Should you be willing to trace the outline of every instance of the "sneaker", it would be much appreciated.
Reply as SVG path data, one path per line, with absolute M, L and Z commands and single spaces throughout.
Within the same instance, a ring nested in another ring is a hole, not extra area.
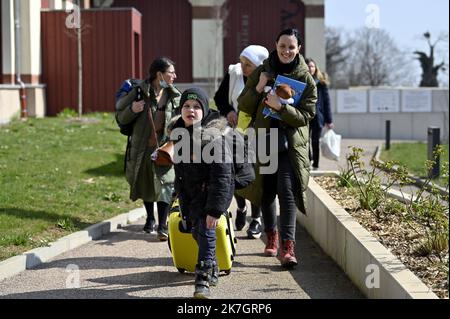
M 261 237 L 262 232 L 262 228 L 261 224 L 257 219 L 253 219 L 250 224 L 248 229 L 247 230 L 247 237 L 250 239 L 257 239 Z
M 150 234 L 156 234 L 156 225 L 154 220 L 151 220 L 147 219 L 145 224 L 143 228 L 143 231 Z
M 273 257 L 277 256 L 279 243 L 278 232 L 275 230 L 271 230 L 273 231 L 266 232 L 267 238 L 267 243 L 264 250 L 264 255 L 267 256 Z
M 294 241 L 290 240 L 285 240 L 287 241 L 284 241 L 281 248 L 281 252 L 279 257 L 281 264 L 282 267 L 287 268 L 291 268 L 296 267 L 298 263 L 296 257 L 295 258 L 294 245 Z
M 236 212 L 236 218 L 235 223 L 236 229 L 237 231 L 241 231 L 244 227 L 246 222 L 246 217 L 247 209 L 246 207 L 241 211 L 239 208 Z
M 167 241 L 168 239 L 168 230 L 167 226 L 159 226 L 157 232 L 157 236 L 160 241 Z
M 209 286 L 205 285 L 197 285 L 196 283 L 195 287 L 194 296 L 193 294 L 194 299 L 209 299 L 211 294 L 210 295 L 210 291 Z

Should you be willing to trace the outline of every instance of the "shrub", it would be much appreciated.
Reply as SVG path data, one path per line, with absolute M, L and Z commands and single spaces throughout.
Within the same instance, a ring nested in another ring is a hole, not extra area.
M 57 114 L 57 117 L 66 118 L 78 117 L 78 113 L 74 110 L 70 108 L 64 108 L 61 112 Z
M 72 220 L 68 218 L 62 218 L 64 219 L 60 219 L 56 222 L 56 226 L 60 228 L 65 230 L 72 231 L 76 228 L 75 227 Z
M 392 162 L 381 164 L 375 161 L 371 161 L 372 170 L 366 170 L 361 159 L 362 149 L 353 147 L 347 159 L 351 170 L 356 182 L 356 190 L 361 208 L 369 210 L 379 221 L 390 214 L 399 214 L 407 224 L 423 240 L 414 250 L 419 256 L 426 256 L 435 255 L 442 261 L 448 250 L 449 214 L 448 195 L 442 195 L 431 182 L 430 177 L 426 180 L 424 186 L 414 195 L 412 200 L 407 200 L 402 186 L 410 183 L 407 167 L 398 165 L 397 169 L 393 169 L 396 163 Z M 388 191 L 394 184 L 399 186 L 405 204 L 388 199 Z M 443 148 L 438 146 L 434 152 L 434 161 L 426 161 L 425 165 L 427 169 L 431 168 L 437 159 L 443 152 Z M 448 163 L 444 163 L 443 175 L 448 177 Z M 381 171 L 385 172 L 383 178 L 379 177 Z M 448 179 L 446 188 L 448 192 Z M 425 189 L 431 189 L 427 193 Z
M 351 188 L 355 186 L 356 181 L 352 170 L 349 166 L 350 166 L 348 162 L 347 163 L 347 168 L 341 168 L 340 171 L 338 178 L 338 186 L 347 188 Z

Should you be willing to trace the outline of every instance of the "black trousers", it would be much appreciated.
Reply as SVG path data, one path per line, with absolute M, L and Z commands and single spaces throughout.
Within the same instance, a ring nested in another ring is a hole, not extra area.
M 253 204 L 251 204 L 251 217 L 257 219 L 255 218 L 259 218 L 261 216 L 261 212 L 259 207 L 258 207 Z M 235 195 L 235 197 L 237 204 L 238 208 L 241 209 L 245 207 L 246 205 L 246 199 L 238 195 Z
M 168 214 L 170 210 L 170 206 L 168 203 L 164 202 L 157 202 L 158 218 L 159 225 L 161 226 L 162 225 L 166 227 Z M 154 210 L 154 202 L 148 202 L 144 201 L 144 205 L 147 213 L 147 220 L 151 220 L 155 221 Z
M 311 145 L 309 151 L 309 157 L 311 161 L 312 159 L 312 165 L 315 169 L 319 167 L 320 147 L 320 139 L 322 132 L 322 128 L 319 128 L 321 127 L 315 125 L 311 125 L 310 129 Z
M 263 181 L 264 185 L 261 209 L 262 211 L 264 226 L 266 232 L 277 229 L 276 205 L 275 201 L 277 194 L 278 196 L 280 209 L 280 235 L 282 240 L 295 240 L 296 215 L 297 209 L 295 201 L 295 194 L 298 193 L 298 182 L 287 152 L 278 153 L 278 169 L 276 173 L 268 175 L 263 175 Z

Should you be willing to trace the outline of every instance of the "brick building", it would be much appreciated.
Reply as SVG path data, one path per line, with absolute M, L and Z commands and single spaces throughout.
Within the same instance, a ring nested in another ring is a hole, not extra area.
M 183 88 L 183 83 L 195 83 L 211 87 L 214 79 L 220 80 L 228 64 L 237 62 L 240 51 L 249 44 L 265 45 L 271 52 L 275 47 L 275 37 L 283 28 L 294 27 L 299 28 L 302 38 L 304 56 L 314 56 L 320 66 L 325 67 L 324 0 L 150 0 L 80 0 L 83 56 L 83 78 L 88 80 L 83 82 L 83 107 L 85 111 L 114 111 L 113 99 L 114 91 L 123 78 L 145 76 L 149 65 L 155 57 L 163 55 L 171 57 L 175 61 L 178 75 L 177 83 Z M 0 57 L 0 122 L 4 122 L 20 109 L 17 73 L 26 86 L 29 115 L 54 115 L 66 107 L 77 109 L 77 49 L 75 31 L 67 27 L 67 21 L 73 21 L 74 15 L 72 0 L 2 0 L 0 11 L 1 26 Z M 15 10 L 17 6 L 19 14 L 20 27 L 19 46 L 15 34 Z M 111 98 L 99 99 L 99 95 L 109 95 Z M 18 47 L 21 56 L 16 55 Z M 123 33 L 125 38 L 119 41 Z

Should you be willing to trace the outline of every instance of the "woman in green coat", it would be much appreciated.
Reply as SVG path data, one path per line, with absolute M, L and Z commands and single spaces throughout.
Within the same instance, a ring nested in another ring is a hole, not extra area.
M 157 230 L 158 238 L 163 241 L 168 239 L 167 220 L 173 191 L 174 177 L 173 166 L 164 167 L 155 165 L 150 156 L 158 146 L 164 144 L 168 139 L 166 128 L 168 123 L 178 110 L 180 93 L 173 85 L 176 75 L 173 61 L 165 57 L 155 59 L 150 66 L 149 78 L 145 80 L 131 80 L 130 91 L 119 98 L 116 104 L 117 118 L 120 124 L 134 123 L 131 137 L 129 150 L 126 155 L 126 177 L 130 187 L 130 198 L 134 201 L 138 199 L 143 199 L 147 214 L 147 219 L 143 230 L 149 233 L 155 233 L 155 219 L 153 211 L 155 201 L 157 204 L 159 224 Z M 153 130 L 150 121 L 149 112 L 152 112 L 158 143 L 156 143 Z M 136 101 L 139 88 L 145 97 L 141 101 Z
M 297 29 L 287 29 L 280 33 L 276 41 L 276 49 L 270 54 L 268 59 L 249 76 L 246 86 L 238 99 L 239 105 L 239 110 L 252 115 L 258 138 L 266 138 L 270 128 L 278 128 L 278 135 L 285 138 L 280 138 L 277 147 L 278 153 L 276 157 L 278 166 L 276 172 L 272 174 L 261 175 L 258 166 L 256 170 L 257 176 L 255 183 L 239 193 L 261 207 L 267 240 L 264 252 L 267 256 L 278 256 L 283 267 L 289 268 L 297 265 L 297 261 L 294 251 L 297 208 L 306 215 L 306 205 L 305 191 L 307 187 L 309 178 L 309 123 L 315 114 L 317 95 L 316 85 L 303 58 L 299 53 L 301 45 Z M 306 83 L 305 88 L 300 99 L 296 105 L 282 104 L 277 96 L 270 94 L 264 95 L 264 88 L 272 83 L 279 74 Z M 267 106 L 279 114 L 281 120 L 263 116 L 263 109 Z M 280 231 L 278 231 L 276 213 L 275 199 L 278 194 L 280 209 Z M 278 255 L 279 242 L 281 236 L 281 249 Z M 257 129 L 264 129 L 264 136 Z

